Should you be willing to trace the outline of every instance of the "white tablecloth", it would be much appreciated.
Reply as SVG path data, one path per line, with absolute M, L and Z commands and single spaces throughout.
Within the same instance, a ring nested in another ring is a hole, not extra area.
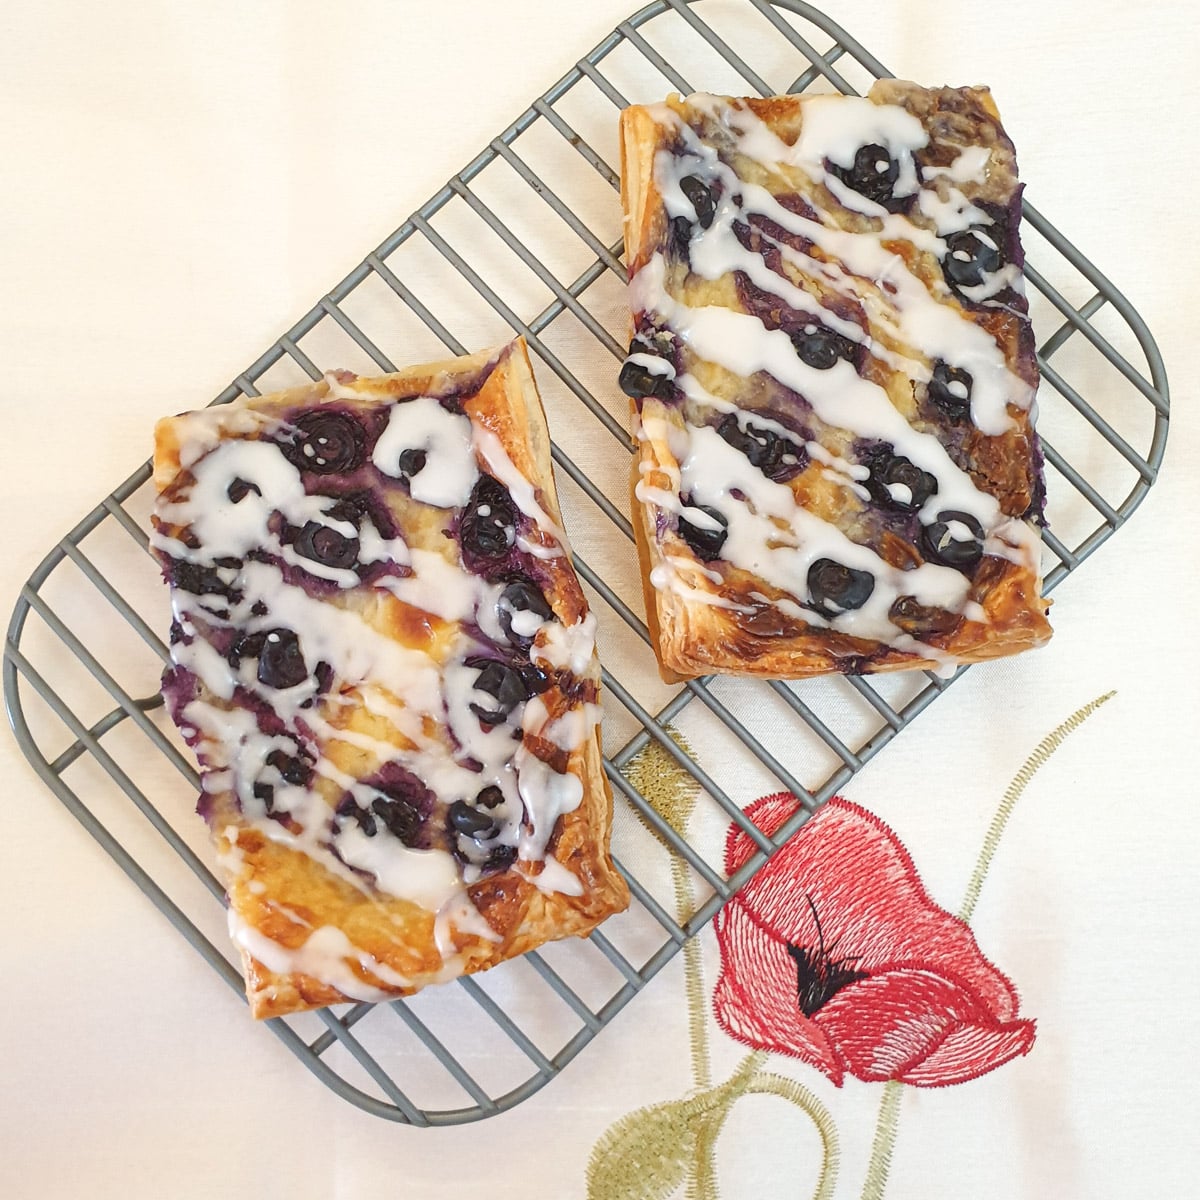
M 969 1084 L 902 1091 L 886 1196 L 1184 1196 L 1196 1191 L 1199 1099 L 1200 822 L 1192 755 L 1200 709 L 1194 624 L 1200 432 L 1187 356 L 1195 340 L 1189 292 L 1200 271 L 1193 219 L 1200 98 L 1195 13 L 1183 0 L 1129 6 L 1116 0 L 941 4 L 828 0 L 826 10 L 897 73 L 923 82 L 990 83 L 1019 152 L 1029 197 L 1125 291 L 1154 332 L 1175 386 L 1175 414 L 1163 477 L 1127 527 L 1056 594 L 1054 642 L 1038 654 L 973 672 L 846 788 L 847 799 L 880 815 L 907 848 L 932 899 L 955 912 L 1004 789 L 1040 741 L 1082 705 L 1115 691 L 1032 778 L 1005 831 L 971 922 L 983 953 L 1020 989 L 1020 1014 L 1038 1022 L 1031 1052 Z M 15 1 L 0 15 L 0 363 L 4 364 L 3 610 L 45 552 L 144 457 L 156 417 L 207 402 L 387 233 L 624 17 L 630 0 L 401 3 L 85 3 Z M 613 1122 L 644 1106 L 681 1100 L 693 1087 L 682 960 L 677 959 L 564 1074 L 516 1110 L 471 1126 L 417 1131 L 363 1114 L 317 1083 L 242 1007 L 42 785 L 7 734 L 1 736 L 0 871 L 5 1012 L 0 1028 L 0 1194 L 15 1197 L 403 1196 L 584 1197 L 589 1156 Z M 811 1195 L 823 1155 L 811 1123 L 777 1097 L 755 1093 L 731 1110 L 717 1143 L 712 1197 Z M 850 1078 L 841 1089 L 805 1063 L 772 1053 L 764 1069 L 799 1082 L 823 1103 L 839 1134 L 838 1197 L 863 1191 L 883 1086 Z M 747 1053 L 714 1022 L 704 1003 L 713 1081 L 727 1080 Z M 703 934 L 704 977 L 710 994 L 718 966 L 712 929 Z M 739 804 L 769 790 L 748 772 Z

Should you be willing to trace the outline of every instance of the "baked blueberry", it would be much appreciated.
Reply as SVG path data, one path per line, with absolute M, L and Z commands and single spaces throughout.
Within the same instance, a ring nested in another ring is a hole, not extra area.
M 329 567 L 342 569 L 351 568 L 356 564 L 359 548 L 359 540 L 356 535 L 348 537 L 331 527 L 315 521 L 308 521 L 296 537 L 294 548 L 299 555 Z
M 273 768 L 283 782 L 294 786 L 305 787 L 310 785 L 313 773 L 311 765 L 300 756 L 291 754 L 282 749 L 274 749 L 266 757 L 265 762 L 267 766 Z M 273 815 L 276 784 L 259 779 L 254 782 L 252 789 L 253 796 L 264 804 L 268 815 Z
M 486 840 L 495 836 L 499 831 L 499 825 L 495 818 L 485 811 L 481 811 L 462 800 L 457 800 L 450 807 L 447 815 L 449 827 L 456 833 L 478 840 Z
M 943 510 L 937 514 L 936 522 L 922 528 L 922 546 L 928 559 L 959 570 L 968 571 L 978 564 L 983 554 L 983 530 L 979 520 L 967 513 L 955 510 Z
M 675 372 L 668 361 L 660 355 L 657 349 L 640 338 L 635 338 L 630 344 L 628 355 L 619 372 L 618 384 L 624 394 L 633 399 L 641 399 L 651 396 L 667 401 L 673 397 Z M 649 356 L 662 361 L 662 368 L 656 371 L 643 362 L 635 361 L 634 356 Z
M 717 425 L 717 432 L 729 444 L 743 453 L 753 465 L 775 482 L 785 482 L 803 470 L 808 462 L 808 453 L 802 446 L 751 421 L 746 421 L 744 428 L 735 414 L 729 414 Z
M 749 422 L 742 426 L 736 414 L 730 413 L 717 425 L 717 432 L 725 441 L 746 456 L 750 463 L 769 476 L 779 465 L 787 444 L 773 432 Z
M 361 423 L 348 413 L 332 411 L 311 411 L 300 415 L 291 423 L 296 431 L 292 441 L 280 444 L 285 457 L 299 469 L 323 475 L 351 473 L 365 462 L 367 435 Z
M 334 824 L 343 824 L 348 819 L 354 820 L 368 837 L 374 837 L 382 828 L 409 846 L 417 845 L 427 816 L 433 809 L 434 796 L 418 777 L 395 762 L 388 762 L 374 778 L 363 781 L 374 793 L 364 808 L 353 793 L 347 793 L 336 807 L 335 812 L 340 821 Z
M 975 287 L 983 283 L 987 275 L 996 272 L 1003 264 L 1003 253 L 987 230 L 975 229 L 966 229 L 950 235 L 946 239 L 946 253 L 942 263 L 944 275 L 956 287 Z
M 669 257 L 679 262 L 690 262 L 690 242 L 695 228 L 694 223 L 684 216 L 677 216 L 670 221 L 669 232 L 667 243 L 667 252 Z
M 311 766 L 300 757 L 295 755 L 290 755 L 280 748 L 272 751 L 267 755 L 266 762 L 277 770 L 284 781 L 292 785 L 305 787 L 310 784 L 313 772 Z
M 466 665 L 480 671 L 475 683 L 475 689 L 493 698 L 494 704 L 486 706 L 475 702 L 469 704 L 470 710 L 486 725 L 503 724 L 515 708 L 536 693 L 534 687 L 536 680 L 528 677 L 520 670 L 498 660 L 473 658 L 466 660 Z
M 264 633 L 257 655 L 258 659 L 257 676 L 259 682 L 269 687 L 282 690 L 298 686 L 308 678 L 308 671 L 296 633 L 288 629 L 274 629 Z
M 495 561 L 504 557 L 515 541 L 517 517 L 515 508 L 507 489 L 489 474 L 481 473 L 473 488 L 461 520 L 460 537 L 465 550 L 484 559 Z
M 870 472 L 865 484 L 873 499 L 882 507 L 908 513 L 918 511 L 938 489 L 936 477 L 922 470 L 905 457 L 895 453 L 892 447 L 885 448 L 866 459 Z
M 681 513 L 678 524 L 679 535 L 700 559 L 709 561 L 719 557 L 728 535 L 728 521 L 718 510 L 704 505 L 695 505 L 685 498 L 684 502 L 688 510 L 697 511 L 712 519 L 710 523 L 696 524 L 685 515 Z
M 875 579 L 871 572 L 852 568 L 828 558 L 822 558 L 813 562 L 808 571 L 807 580 L 810 602 L 813 608 L 829 620 L 842 613 L 860 608 L 868 601 L 874 590 Z
M 242 597 L 241 591 L 232 584 L 224 581 L 216 568 L 193 563 L 183 560 L 173 560 L 170 575 L 170 582 L 177 588 L 197 596 L 215 595 L 224 597 L 232 603 L 238 602 Z
M 808 365 L 819 370 L 829 370 L 840 358 L 854 364 L 857 347 L 850 339 L 814 321 L 809 321 L 789 335 L 800 359 Z
M 475 798 L 475 805 L 488 809 L 496 808 L 504 803 L 504 794 L 497 785 L 490 785 L 480 791 Z
M 398 464 L 401 475 L 407 478 L 412 478 L 423 470 L 427 461 L 427 453 L 425 449 L 409 448 L 402 451 L 398 460 Z
M 486 874 L 491 874 L 509 868 L 516 860 L 518 856 L 517 846 L 501 844 L 491 849 L 486 860 L 481 866 L 481 871 Z
M 404 799 L 381 796 L 374 797 L 367 808 L 360 807 L 353 797 L 349 797 L 338 806 L 337 815 L 342 818 L 355 820 L 367 837 L 375 837 L 381 829 L 385 829 L 407 845 L 414 842 L 422 824 L 421 813 Z
M 401 797 L 378 796 L 371 803 L 371 811 L 382 823 L 387 830 L 406 844 L 414 842 L 422 824 L 421 812 L 408 801 Z
M 701 180 L 699 176 L 691 175 L 680 179 L 680 189 L 692 205 L 696 213 L 697 221 L 702 229 L 708 229 L 713 221 L 716 209 L 716 200 L 712 189 Z
M 935 405 L 949 416 L 959 418 L 969 415 L 973 382 L 973 377 L 968 371 L 950 366 L 940 358 L 934 363 L 932 377 L 928 385 L 928 396 Z
M 849 187 L 860 194 L 880 205 L 887 206 L 894 197 L 894 190 L 899 174 L 899 164 L 884 146 L 873 143 L 860 147 L 856 153 L 853 164 L 849 169 L 834 164 L 830 170 Z
M 226 493 L 230 501 L 235 504 L 239 503 L 245 496 L 251 492 L 261 496 L 262 492 L 258 485 L 238 477 L 233 480 L 229 485 Z
M 501 627 L 509 641 L 518 646 L 526 647 L 531 644 L 537 626 L 550 619 L 554 615 L 542 592 L 531 579 L 522 575 L 509 583 L 502 592 L 497 605 L 497 616 Z M 517 626 L 514 630 L 514 620 Z
M 911 596 L 899 596 L 889 611 L 889 619 L 905 632 L 917 637 L 950 634 L 962 621 L 962 615 L 949 610 L 921 605 L 917 599 Z

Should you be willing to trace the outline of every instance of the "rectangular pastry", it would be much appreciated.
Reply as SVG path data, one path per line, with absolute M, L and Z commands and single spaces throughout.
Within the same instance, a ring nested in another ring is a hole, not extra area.
M 601 762 L 595 625 L 572 567 L 552 476 L 549 437 L 524 342 L 495 352 L 422 366 L 374 379 L 333 372 L 310 386 L 166 419 L 156 426 L 154 548 L 172 592 L 171 655 L 163 687 L 171 715 L 199 759 L 203 783 L 199 809 L 212 831 L 253 1015 L 263 1018 L 348 1000 L 383 1000 L 501 962 L 551 939 L 584 933 L 628 903 L 628 892 L 607 853 L 612 801 Z
M 634 338 L 619 381 L 631 400 L 638 447 L 634 465 L 634 515 L 649 617 L 665 679 L 717 672 L 790 678 L 826 673 L 951 667 L 1037 647 L 1050 637 L 1039 573 L 1045 483 L 1033 419 L 1038 372 L 1021 271 L 1020 196 L 1014 153 L 986 88 L 932 89 L 881 79 L 866 97 L 824 96 L 735 99 L 701 95 L 626 109 L 621 118 L 622 192 Z

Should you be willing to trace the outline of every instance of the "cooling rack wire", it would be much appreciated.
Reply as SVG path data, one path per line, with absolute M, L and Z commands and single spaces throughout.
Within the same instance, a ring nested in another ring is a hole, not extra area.
M 766 95 L 809 90 L 860 93 L 890 71 L 828 17 L 800 0 L 657 0 L 618 26 L 234 380 L 215 402 L 285 387 L 337 366 L 372 372 L 525 336 L 557 439 L 553 454 L 579 571 L 598 619 L 604 671 L 606 768 L 619 805 L 613 845 L 634 897 L 631 909 L 582 941 L 551 945 L 487 973 L 390 1005 L 353 1004 L 265 1023 L 312 1072 L 344 1099 L 379 1117 L 420 1126 L 465 1123 L 514 1107 L 553 1078 L 619 1013 L 797 827 L 957 680 L 920 673 L 787 683 L 703 678 L 669 689 L 657 679 L 638 597 L 614 565 L 631 559 L 632 526 L 609 496 L 623 494 L 631 445 L 614 379 L 627 324 L 617 192 L 615 113 L 673 90 Z M 6 707 L 20 745 L 42 779 L 176 929 L 239 995 L 241 973 L 227 958 L 222 889 L 206 863 L 207 837 L 191 811 L 199 779 L 162 709 L 157 680 L 167 656 L 164 590 L 147 550 L 151 489 L 148 463 L 113 491 L 52 550 L 24 586 L 9 626 L 3 666 Z M 1046 590 L 1054 589 L 1126 521 L 1154 482 L 1166 440 L 1169 401 L 1163 364 L 1148 329 L 1118 290 L 1028 203 L 1025 207 L 1026 272 L 1043 380 L 1039 395 L 1052 527 L 1045 537 Z M 698 814 L 678 831 L 631 782 L 630 763 L 652 746 L 694 780 Z M 749 779 L 796 793 L 803 804 L 795 819 L 770 838 L 745 819 L 729 790 Z M 704 848 L 722 841 L 702 834 L 735 821 L 755 842 L 755 856 L 728 880 Z M 675 909 L 670 858 L 685 865 L 695 908 Z M 706 771 L 673 735 L 685 727 L 706 746 Z

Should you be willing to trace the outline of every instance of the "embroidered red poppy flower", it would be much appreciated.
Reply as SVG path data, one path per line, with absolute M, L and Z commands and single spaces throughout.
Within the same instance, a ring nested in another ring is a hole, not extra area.
M 909 855 L 892 831 L 872 813 L 836 798 L 811 818 L 721 911 L 714 922 L 723 965 L 713 998 L 717 1021 L 732 1037 L 748 1045 L 797 1057 L 824 1071 L 839 1087 L 846 1073 L 865 1081 L 897 1080 L 919 1086 L 942 1086 L 975 1078 L 1030 1050 L 1034 1039 L 1034 1021 L 1017 1018 L 1018 996 L 1010 981 L 984 958 L 967 924 L 931 902 Z M 746 813 L 768 835 L 795 813 L 799 801 L 787 792 L 760 798 Z M 726 871 L 731 874 L 753 854 L 753 843 L 734 825 L 726 842 Z

